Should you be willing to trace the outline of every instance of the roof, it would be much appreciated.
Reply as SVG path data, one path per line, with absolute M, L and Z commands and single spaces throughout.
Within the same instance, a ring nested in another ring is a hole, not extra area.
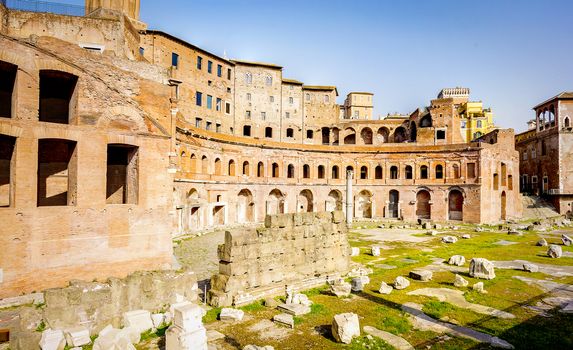
M 290 84 L 303 85 L 303 82 L 298 81 L 298 80 L 283 78 L 282 81 L 284 83 Z
M 533 107 L 533 109 L 536 109 L 541 106 L 552 101 L 556 100 L 569 99 L 573 99 L 573 92 L 561 92 L 561 93 L 539 104 Z
M 307 90 L 324 91 L 330 91 L 334 90 L 336 94 L 336 96 L 339 96 L 336 86 L 328 86 L 310 85 L 303 85 L 303 90 Z
M 374 95 L 373 93 L 369 92 L 358 92 L 354 91 L 356 92 L 351 92 L 347 93 L 350 95 L 351 94 L 357 94 L 370 95 Z
M 275 69 L 282 69 L 283 67 L 281 66 L 269 63 L 259 62 L 249 61 L 234 59 L 230 60 L 236 64 L 239 64 L 253 66 L 260 66 Z
M 202 52 L 202 53 L 216 58 L 225 62 L 229 64 L 234 65 L 233 61 L 223 58 L 217 55 L 207 51 L 184 40 L 162 31 L 156 30 L 145 30 L 147 31 L 142 31 L 144 34 L 159 35 L 163 36 L 180 44 L 197 51 Z

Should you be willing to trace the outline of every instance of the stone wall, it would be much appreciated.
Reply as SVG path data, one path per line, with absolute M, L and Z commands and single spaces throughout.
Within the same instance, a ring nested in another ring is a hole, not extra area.
M 124 312 L 143 309 L 152 312 L 162 312 L 168 309 L 170 305 L 185 300 L 195 302 L 198 298 L 198 289 L 194 272 L 157 271 L 153 272 L 136 272 L 123 279 L 111 278 L 104 282 L 92 282 L 74 281 L 66 288 L 51 289 L 44 291 L 44 305 L 40 307 L 35 306 L 23 308 L 17 320 L 10 326 L 11 342 L 11 349 L 36 349 L 41 333 L 35 331 L 42 321 L 47 329 L 63 330 L 79 326 L 88 328 L 91 335 L 96 335 L 106 326 L 110 324 L 116 328 L 122 327 L 122 316 Z
M 287 285 L 291 285 L 298 289 L 306 289 L 326 283 L 327 280 L 347 271 L 350 256 L 346 225 L 342 211 L 314 213 L 290 214 L 266 216 L 264 228 L 226 232 L 225 243 L 219 246 L 218 254 L 220 259 L 219 274 L 212 276 L 209 297 L 210 303 L 215 306 L 244 305 L 264 297 L 283 294 Z

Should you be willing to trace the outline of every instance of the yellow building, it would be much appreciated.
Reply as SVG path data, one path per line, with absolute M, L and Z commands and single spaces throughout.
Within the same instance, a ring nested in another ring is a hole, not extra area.
M 458 111 L 461 120 L 460 127 L 462 136 L 467 143 L 491 131 L 495 128 L 493 120 L 493 114 L 490 108 L 483 108 L 483 104 L 481 101 L 473 102 L 470 101 L 460 104 Z

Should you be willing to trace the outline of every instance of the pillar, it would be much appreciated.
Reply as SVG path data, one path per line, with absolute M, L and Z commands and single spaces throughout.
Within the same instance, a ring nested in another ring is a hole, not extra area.
M 352 224 L 353 218 L 353 192 L 352 187 L 353 175 L 353 171 L 351 170 L 347 170 L 346 179 L 346 219 L 347 225 L 349 228 Z

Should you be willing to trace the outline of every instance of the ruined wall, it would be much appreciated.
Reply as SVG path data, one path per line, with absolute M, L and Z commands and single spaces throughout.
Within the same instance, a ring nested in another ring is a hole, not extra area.
M 0 209 L 0 244 L 8 254 L 0 254 L 0 268 L 3 272 L 0 282 L 0 298 L 66 285 L 70 279 L 81 278 L 90 280 L 94 278 L 123 277 L 132 271 L 170 268 L 172 253 L 170 236 L 171 224 L 166 221 L 172 207 L 172 179 L 168 171 L 169 137 L 161 131 L 161 124 L 149 114 L 156 109 L 157 101 L 153 101 L 153 108 L 149 108 L 144 101 L 138 102 L 138 98 L 147 94 L 146 88 L 158 93 L 167 89 L 161 79 L 141 84 L 141 76 L 127 70 L 134 68 L 129 62 L 120 64 L 121 58 L 113 58 L 86 51 L 75 45 L 51 38 L 40 38 L 33 47 L 18 40 L 0 37 L 0 60 L 16 65 L 18 69 L 14 91 L 13 118 L 0 118 L 0 134 L 15 138 L 10 186 L 12 200 L 8 207 Z M 44 69 L 77 75 L 73 112 L 67 124 L 39 121 L 40 87 L 40 72 Z M 106 178 L 109 144 L 121 144 L 136 148 L 138 156 L 136 183 L 130 202 L 123 204 L 108 204 L 106 196 Z M 56 153 L 56 149 L 39 149 L 43 139 L 57 139 L 74 143 L 74 159 L 70 164 L 67 172 L 50 171 L 51 176 L 46 183 L 38 175 L 40 153 Z M 57 192 L 67 193 L 68 200 L 57 206 L 38 206 L 42 187 L 59 183 L 67 173 L 68 186 L 54 187 Z M 150 69 L 146 74 L 160 78 L 161 74 Z M 123 65 L 126 70 L 119 69 L 115 65 Z
M 326 212 L 319 213 L 287 214 L 265 217 L 265 228 L 226 232 L 225 243 L 218 248 L 220 261 L 218 274 L 212 277 L 209 295 L 210 303 L 217 306 L 244 305 L 260 298 L 284 293 L 285 285 L 292 285 L 299 288 L 309 288 L 313 285 L 324 284 L 329 277 L 345 273 L 348 269 L 350 251 L 347 239 L 347 230 L 342 211 Z
M 18 318 L 10 324 L 11 341 L 10 345 L 12 349 L 19 350 L 36 349 L 42 332 L 35 331 L 42 320 L 47 328 L 64 330 L 80 326 L 86 327 L 92 336 L 97 335 L 105 326 L 110 325 L 116 328 L 122 327 L 122 317 L 124 312 L 143 309 L 152 312 L 165 312 L 171 304 L 179 302 L 183 299 L 190 301 L 196 301 L 198 297 L 198 287 L 195 273 L 186 271 L 181 273 L 173 271 L 156 271 L 152 272 L 136 272 L 123 279 L 111 278 L 104 282 L 98 282 L 72 281 L 68 287 L 63 288 L 51 289 L 44 291 L 44 304 L 40 307 L 34 306 L 22 309 Z

